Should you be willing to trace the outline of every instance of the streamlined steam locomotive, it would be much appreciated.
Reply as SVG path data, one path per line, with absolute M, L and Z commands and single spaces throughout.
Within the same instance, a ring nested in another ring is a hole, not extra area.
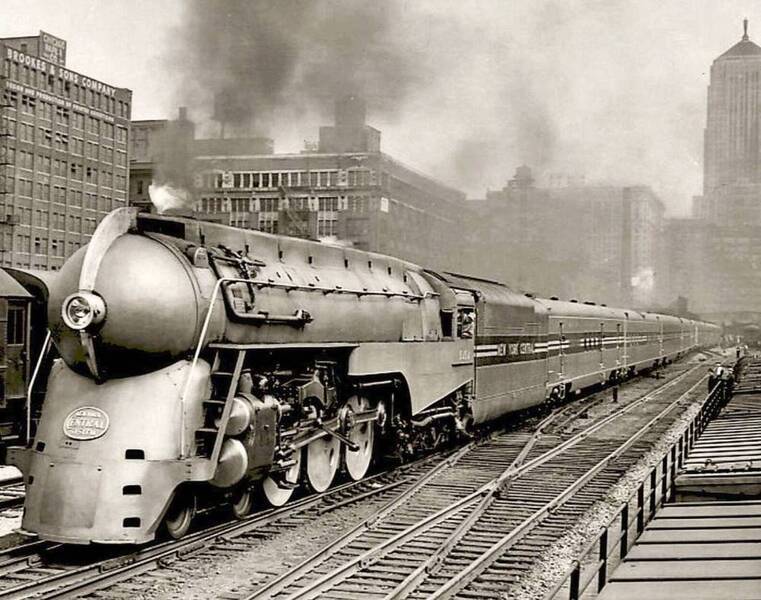
M 697 347 L 718 342 L 717 326 L 663 315 L 529 297 L 498 283 L 464 276 L 435 273 L 393 257 L 186 219 L 134 213 L 120 208 L 103 219 L 89 244 L 69 259 L 49 289 L 49 329 L 60 358 L 51 368 L 37 431 L 28 447 L 9 449 L 9 461 L 21 468 L 27 486 L 22 528 L 45 539 L 71 543 L 142 543 L 153 539 L 160 527 L 176 538 L 186 533 L 199 503 L 224 499 L 239 518 L 248 513 L 258 498 L 282 506 L 300 484 L 321 492 L 329 487 L 341 468 L 354 480 L 364 477 L 383 437 L 405 454 L 509 413 L 673 359 Z

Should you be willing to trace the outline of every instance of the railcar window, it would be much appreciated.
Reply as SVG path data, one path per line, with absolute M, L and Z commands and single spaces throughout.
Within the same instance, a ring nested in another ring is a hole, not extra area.
M 9 307 L 8 312 L 7 332 L 6 339 L 8 344 L 14 344 L 19 345 L 24 343 L 25 335 L 25 315 L 23 307 Z

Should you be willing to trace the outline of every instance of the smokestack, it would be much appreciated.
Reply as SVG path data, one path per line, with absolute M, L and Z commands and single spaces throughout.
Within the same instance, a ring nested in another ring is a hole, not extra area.
M 226 133 L 231 133 L 231 137 L 246 137 L 252 135 L 253 131 L 254 112 L 253 105 L 250 98 L 239 94 L 234 94 L 230 89 L 214 94 L 214 112 L 213 117 L 220 125 L 220 138 L 225 138 Z
M 366 123 L 366 105 L 364 99 L 356 95 L 349 95 L 338 99 L 335 105 L 335 125 L 338 127 L 363 127 Z

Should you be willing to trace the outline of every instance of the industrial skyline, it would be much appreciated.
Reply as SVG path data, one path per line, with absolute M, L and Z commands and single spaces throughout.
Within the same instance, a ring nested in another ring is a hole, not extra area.
M 732 40 L 740 38 L 742 17 L 750 18 L 750 38 L 761 24 L 761 16 L 752 2 L 708 3 L 678 2 L 607 3 L 567 2 L 470 3 L 394 3 L 387 30 L 407 45 L 415 60 L 415 96 L 394 112 L 381 110 L 389 99 L 368 97 L 370 124 L 384 131 L 388 152 L 474 197 L 483 197 L 486 189 L 501 189 L 517 164 L 528 163 L 543 171 L 586 175 L 589 181 L 628 184 L 644 182 L 651 185 L 665 203 L 670 214 L 688 214 L 691 198 L 702 189 L 702 146 L 709 64 Z M 192 118 L 201 123 L 209 120 L 202 103 L 184 102 L 179 86 L 183 53 L 189 52 L 180 35 L 187 17 L 184 2 L 136 2 L 127 12 L 122 3 L 76 0 L 63 7 L 50 2 L 23 3 L 10 0 L 3 5 L 14 17 L 3 24 L 1 36 L 24 35 L 41 28 L 70 41 L 69 62 L 76 69 L 135 90 L 134 119 L 159 118 L 175 114 L 177 105 L 189 104 Z M 274 114 L 268 131 L 281 151 L 299 151 L 306 131 L 313 139 L 332 110 L 332 98 L 319 99 L 317 105 L 300 114 Z

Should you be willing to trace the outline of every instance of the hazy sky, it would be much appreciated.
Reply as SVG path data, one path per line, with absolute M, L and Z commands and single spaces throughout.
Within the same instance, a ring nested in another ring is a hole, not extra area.
M 379 17 L 384 22 L 362 67 L 406 69 L 405 86 L 390 85 L 387 93 L 371 86 L 368 122 L 381 130 L 384 151 L 479 198 L 488 189 L 499 189 L 522 162 L 534 166 L 538 172 L 584 173 L 590 181 L 651 184 L 674 214 L 684 214 L 702 185 L 702 141 L 708 73 L 711 61 L 741 38 L 743 16 L 750 19 L 750 37 L 761 44 L 761 4 L 756 1 L 633 1 L 388 0 Z M 35 34 L 41 29 L 68 40 L 67 67 L 133 91 L 133 119 L 174 117 L 178 104 L 189 104 L 193 119 L 208 121 L 209 103 L 202 93 L 207 78 L 189 70 L 205 58 L 188 37 L 189 24 L 207 17 L 211 6 L 225 12 L 226 1 L 200 4 L 197 0 L 1 0 L 1 37 Z M 311 102 L 296 102 L 277 108 L 258 123 L 259 129 L 275 139 L 277 151 L 298 151 L 306 138 L 316 139 L 318 125 L 330 123 L 332 107 L 322 92 Z M 312 43 L 359 53 L 336 25 L 320 38 L 311 30 Z M 321 10 L 319 23 L 339 23 L 337 1 L 330 0 Z M 203 51 L 216 60 L 215 45 L 204 44 Z M 259 52 L 267 39 L 249 50 Z

